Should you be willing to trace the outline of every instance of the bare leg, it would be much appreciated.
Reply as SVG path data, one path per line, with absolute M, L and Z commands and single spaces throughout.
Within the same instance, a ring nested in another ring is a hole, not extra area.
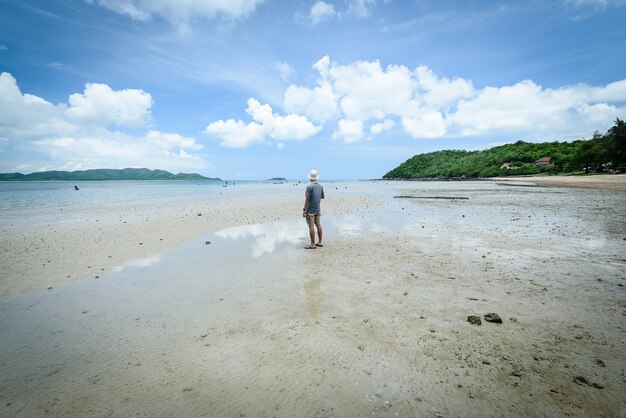
M 323 232 L 321 224 L 322 223 L 318 220 L 315 224 L 317 228 L 318 242 L 319 245 L 323 244 Z
M 312 221 L 309 225 L 309 231 L 311 246 L 314 246 L 315 244 L 315 231 L 314 224 Z

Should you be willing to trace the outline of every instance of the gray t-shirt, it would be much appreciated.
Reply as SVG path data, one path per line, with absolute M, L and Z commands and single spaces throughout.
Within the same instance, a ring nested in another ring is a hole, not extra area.
M 307 185 L 305 195 L 310 197 L 309 204 L 307 208 L 307 214 L 315 214 L 320 213 L 320 200 L 324 197 L 324 193 L 323 188 L 320 184 L 316 183 L 312 183 Z

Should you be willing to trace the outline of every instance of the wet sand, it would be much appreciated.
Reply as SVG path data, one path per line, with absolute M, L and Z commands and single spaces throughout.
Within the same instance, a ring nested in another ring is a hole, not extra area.
M 494 178 L 498 182 L 531 182 L 540 186 L 563 187 L 601 189 L 626 191 L 626 174 L 619 174 L 617 175 L 603 175 L 581 176 L 532 176 L 506 177 Z
M 286 184 L 279 188 L 274 187 L 270 193 L 257 195 L 251 198 L 236 188 L 225 189 L 223 193 L 215 199 L 189 199 L 178 201 L 170 199 L 154 202 L 142 202 L 124 205 L 65 208 L 54 210 L 39 210 L 17 211 L 4 213 L 0 220 L 0 298 L 55 286 L 89 277 L 101 276 L 129 260 L 147 257 L 208 233 L 233 225 L 260 223 L 279 220 L 291 219 L 300 215 L 304 199 L 301 190 Z M 354 198 L 342 191 L 326 204 L 324 210 L 329 215 L 359 210 Z M 367 199 L 366 205 L 374 203 Z
M 265 226 L 239 227 L 241 219 L 224 215 L 224 226 L 235 226 L 198 239 L 154 258 L 143 252 L 139 262 L 101 276 L 0 300 L 2 341 L 0 351 L 0 412 L 7 416 L 201 416 L 622 416 L 625 410 L 626 220 L 626 193 L 596 190 L 525 187 L 502 188 L 490 183 L 399 183 L 362 185 L 371 202 L 360 207 L 354 195 L 340 195 L 340 206 L 331 193 L 324 205 L 335 214 L 324 217 L 327 233 L 323 249 L 302 250 L 307 237 L 298 238 L 301 221 L 287 211 L 269 214 L 256 210 L 246 223 L 266 222 Z M 468 197 L 464 200 L 428 199 L 392 199 L 393 195 Z M 482 315 L 497 312 L 504 323 L 487 323 Z M 300 196 L 279 201 L 281 206 L 300 205 Z M 480 327 L 467 322 L 469 314 L 483 317 Z M 192 222 L 192 213 L 180 222 Z M 156 230 L 162 221 L 150 224 Z

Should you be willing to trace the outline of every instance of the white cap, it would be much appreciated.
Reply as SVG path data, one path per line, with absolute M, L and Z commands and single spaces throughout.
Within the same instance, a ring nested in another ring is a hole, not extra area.
M 317 170 L 311 170 L 309 174 L 309 179 L 312 180 L 317 180 L 318 178 L 318 174 Z

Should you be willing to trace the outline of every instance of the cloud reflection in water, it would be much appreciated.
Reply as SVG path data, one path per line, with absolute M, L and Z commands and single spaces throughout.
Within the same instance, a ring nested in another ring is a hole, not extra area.
M 292 243 L 298 243 L 306 233 L 306 226 L 301 223 L 272 223 L 270 224 L 265 224 L 243 225 L 224 229 L 215 233 L 216 236 L 227 239 L 241 239 L 254 238 L 251 248 L 253 257 L 258 258 L 264 254 L 273 252 L 279 244 L 287 242 Z
M 135 267 L 142 268 L 151 267 L 161 262 L 161 255 L 156 255 L 147 258 L 131 260 L 120 266 L 115 267 L 113 270 L 116 273 L 130 267 Z

